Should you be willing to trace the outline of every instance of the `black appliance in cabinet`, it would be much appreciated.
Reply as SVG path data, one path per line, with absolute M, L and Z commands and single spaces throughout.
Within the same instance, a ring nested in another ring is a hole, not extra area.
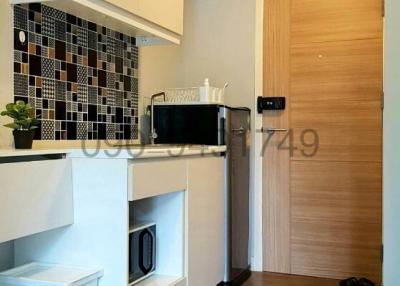
M 153 223 L 144 224 L 138 225 L 132 228 L 130 232 L 129 239 L 130 252 L 129 257 L 129 284 L 135 284 L 145 279 L 155 273 L 156 267 L 156 225 Z

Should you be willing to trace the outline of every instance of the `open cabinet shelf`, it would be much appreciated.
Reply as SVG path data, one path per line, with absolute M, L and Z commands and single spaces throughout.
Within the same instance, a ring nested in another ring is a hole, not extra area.
M 180 286 L 186 285 L 185 270 L 185 192 L 181 191 L 134 201 L 129 203 L 129 214 L 130 218 L 129 233 L 131 234 L 137 230 L 141 230 L 151 225 L 156 224 L 156 267 L 155 274 L 135 284 L 131 283 L 127 285 L 144 286 Z

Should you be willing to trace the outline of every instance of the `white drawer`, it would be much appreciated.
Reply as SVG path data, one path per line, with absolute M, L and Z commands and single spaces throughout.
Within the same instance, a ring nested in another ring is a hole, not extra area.
M 129 177 L 128 190 L 128 200 L 132 201 L 165 194 L 180 191 L 186 190 L 187 186 L 187 166 L 185 160 L 178 159 L 150 160 L 148 159 L 144 161 L 134 161 L 129 166 Z
M 68 225 L 73 223 L 73 202 L 71 162 L 67 159 L 60 159 L 32 161 L 28 158 L 24 161 L 20 162 L 0 163 L 0 224 L 1 228 L 0 235 L 0 243 L 37 233 Z

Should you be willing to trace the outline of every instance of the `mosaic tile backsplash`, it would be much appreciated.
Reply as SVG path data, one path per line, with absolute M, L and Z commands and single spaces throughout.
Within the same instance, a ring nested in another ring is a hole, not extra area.
M 36 133 L 36 140 L 85 140 L 108 139 L 138 139 L 138 49 L 135 38 L 41 4 L 18 5 L 14 6 L 14 99 L 29 102 L 35 109 L 35 113 L 41 120 L 41 127 Z M 26 37 L 25 43 L 20 41 L 21 31 Z

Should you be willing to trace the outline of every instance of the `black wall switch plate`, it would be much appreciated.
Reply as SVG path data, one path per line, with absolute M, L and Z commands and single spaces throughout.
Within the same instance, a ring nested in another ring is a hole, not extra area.
M 265 110 L 284 110 L 286 106 L 286 98 L 284 97 L 263 97 L 259 96 L 257 100 L 257 109 L 260 114 Z

